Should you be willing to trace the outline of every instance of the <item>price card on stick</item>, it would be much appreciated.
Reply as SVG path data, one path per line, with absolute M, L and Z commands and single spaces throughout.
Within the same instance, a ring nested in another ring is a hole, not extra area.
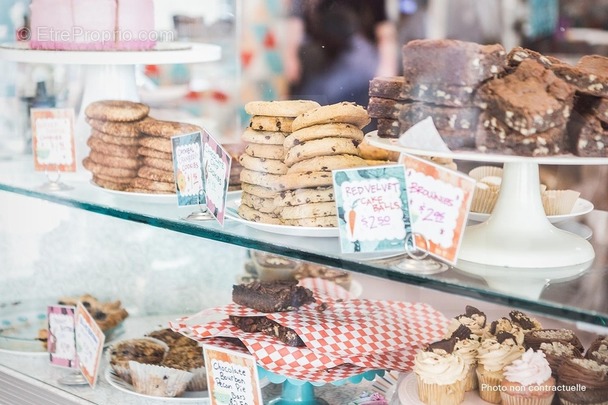
M 417 248 L 428 251 L 429 254 L 453 264 L 457 261 L 458 252 L 465 227 L 475 185 L 475 180 L 459 172 L 445 168 L 432 162 L 409 155 L 402 154 L 399 161 L 405 165 L 407 176 L 407 191 L 413 231 L 416 236 L 415 241 Z
M 31 109 L 31 120 L 32 142 L 35 170 L 37 171 L 76 172 L 76 167 L 74 137 L 74 109 L 51 109 Z
M 205 187 L 206 204 L 209 211 L 218 222 L 223 226 L 225 215 L 225 210 L 230 174 L 231 161 L 232 159 L 230 155 L 205 129 L 202 134 L 203 140 L 203 175 Z
M 75 326 L 76 338 L 76 345 L 79 367 L 82 374 L 90 386 L 94 388 L 97 380 L 102 352 L 106 336 L 80 301 L 76 308 L 76 322 Z
M 197 132 L 189 134 L 171 137 L 172 145 L 173 162 L 178 206 L 188 206 L 205 204 L 205 199 L 202 166 L 203 158 L 203 150 L 201 132 Z
M 333 171 L 333 178 L 342 253 L 363 252 L 404 251 L 408 236 L 411 233 L 404 167 L 400 165 L 391 165 Z
M 232 351 L 222 348 L 204 344 L 203 347 L 207 376 L 209 396 L 212 405 L 261 405 L 263 404 L 256 362 L 253 356 L 246 354 Z
M 56 366 L 77 369 L 79 368 L 78 364 L 75 337 L 75 307 L 60 305 L 52 305 L 47 307 L 48 332 L 47 339 L 47 347 L 51 364 Z

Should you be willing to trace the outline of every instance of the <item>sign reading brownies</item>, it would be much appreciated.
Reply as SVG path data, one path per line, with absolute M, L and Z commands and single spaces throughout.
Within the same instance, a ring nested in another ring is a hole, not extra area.
M 176 188 L 178 200 L 178 206 L 185 206 L 205 204 L 205 199 L 202 168 L 203 164 L 203 150 L 201 132 L 196 132 L 189 134 L 171 137 Z
M 360 252 L 403 251 L 410 232 L 410 225 L 408 203 L 406 192 L 405 171 L 403 166 L 390 165 L 370 168 L 339 170 L 333 171 L 333 177 L 340 231 L 341 249 L 343 253 Z
M 205 129 L 202 133 L 203 147 L 203 177 L 205 188 L 206 203 L 210 213 L 214 216 L 219 223 L 223 225 L 224 221 L 227 194 L 230 176 L 231 156 Z

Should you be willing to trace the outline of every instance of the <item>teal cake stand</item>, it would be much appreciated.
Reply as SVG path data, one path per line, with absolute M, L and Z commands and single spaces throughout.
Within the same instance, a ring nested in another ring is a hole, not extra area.
M 280 396 L 268 402 L 269 405 L 329 405 L 327 402 L 319 398 L 315 397 L 314 388 L 328 383 L 322 382 L 311 382 L 293 379 L 273 373 L 258 366 L 258 372 L 260 379 L 267 378 L 271 383 L 278 384 L 282 384 L 282 391 Z M 378 375 L 383 376 L 385 372 L 384 370 L 371 370 L 345 379 L 343 379 L 331 382 L 332 385 L 339 386 L 348 383 L 358 384 L 364 379 L 371 381 Z

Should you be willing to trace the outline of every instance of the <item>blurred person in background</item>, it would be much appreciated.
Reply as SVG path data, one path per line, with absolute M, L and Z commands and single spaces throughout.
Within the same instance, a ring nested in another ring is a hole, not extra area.
M 392 76 L 397 74 L 399 46 L 395 24 L 389 19 L 385 0 L 291 0 L 287 25 L 287 33 L 285 55 L 285 73 L 290 85 L 290 98 L 305 98 L 315 100 L 321 104 L 331 104 L 347 100 L 367 107 L 369 82 L 374 76 Z

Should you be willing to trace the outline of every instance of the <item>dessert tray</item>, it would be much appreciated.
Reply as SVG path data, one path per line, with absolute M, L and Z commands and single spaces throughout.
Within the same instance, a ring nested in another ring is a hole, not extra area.
M 187 391 L 178 397 L 160 397 L 143 394 L 136 392 L 133 386 L 122 379 L 114 373 L 112 369 L 109 367 L 104 371 L 104 376 L 107 382 L 113 387 L 121 391 L 137 396 L 159 400 L 175 402 L 193 402 L 199 404 L 210 404 L 209 395 L 208 391 Z
M 252 228 L 263 231 L 278 234 L 289 236 L 308 237 L 336 237 L 340 234 L 338 228 L 332 227 L 306 227 L 282 225 L 270 224 L 250 221 L 243 218 L 238 214 L 238 208 L 240 205 L 240 201 L 241 191 L 228 193 L 226 208 L 226 216 L 231 219 L 241 222 Z
M 569 220 L 582 216 L 594 210 L 594 205 L 589 201 L 585 199 L 578 198 L 574 205 L 573 209 L 569 214 L 557 215 L 552 215 L 546 217 L 552 224 L 555 224 Z M 472 221 L 479 222 L 483 222 L 490 218 L 491 214 L 471 212 L 469 212 L 468 219 Z

